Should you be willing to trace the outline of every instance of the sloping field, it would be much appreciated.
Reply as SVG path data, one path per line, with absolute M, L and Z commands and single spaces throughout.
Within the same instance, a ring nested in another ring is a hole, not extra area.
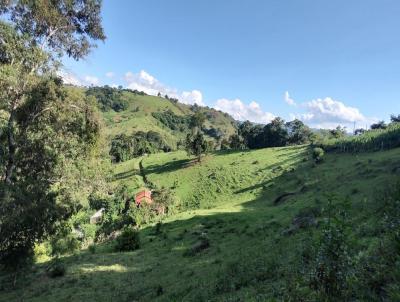
M 289 291 L 293 269 L 301 262 L 322 218 L 321 210 L 327 206 L 327 194 L 336 194 L 351 201 L 351 222 L 359 243 L 367 249 L 380 237 L 373 229 L 379 222 L 375 214 L 379 206 L 380 190 L 397 178 L 400 170 L 400 149 L 355 155 L 341 154 L 327 154 L 323 163 L 315 165 L 311 159 L 309 147 L 301 146 L 257 150 L 253 151 L 221 152 L 207 155 L 200 164 L 193 163 L 184 152 L 157 154 L 144 158 L 142 162 L 147 178 L 158 187 L 168 188 L 175 194 L 178 201 L 177 213 L 167 218 L 161 225 L 148 227 L 140 231 L 142 247 L 134 252 L 114 253 L 109 245 L 100 246 L 93 255 L 87 251 L 64 258 L 68 270 L 64 277 L 50 279 L 43 274 L 44 264 L 36 266 L 34 273 L 20 277 L 24 285 L 15 291 L 0 294 L 0 301 L 274 301 Z M 138 177 L 138 162 L 134 160 L 119 165 L 116 169 L 116 182 L 125 182 L 133 191 L 143 185 Z M 300 226 L 293 222 L 295 217 L 312 217 L 311 223 Z

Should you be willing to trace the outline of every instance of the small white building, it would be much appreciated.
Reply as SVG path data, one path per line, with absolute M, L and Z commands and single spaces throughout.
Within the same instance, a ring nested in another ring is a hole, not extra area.
M 102 208 L 99 210 L 90 217 L 90 224 L 96 224 L 101 222 L 102 220 L 103 214 L 105 210 L 106 209 Z

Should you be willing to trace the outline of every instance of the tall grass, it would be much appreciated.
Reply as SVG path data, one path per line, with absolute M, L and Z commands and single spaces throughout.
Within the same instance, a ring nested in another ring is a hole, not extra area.
M 332 139 L 323 141 L 316 144 L 318 147 L 322 147 L 325 151 L 329 152 L 352 153 L 367 152 L 374 151 L 378 151 L 390 149 L 400 147 L 400 123 L 392 123 L 385 129 L 379 129 L 366 131 L 365 133 L 357 136 L 351 136 L 339 139 Z

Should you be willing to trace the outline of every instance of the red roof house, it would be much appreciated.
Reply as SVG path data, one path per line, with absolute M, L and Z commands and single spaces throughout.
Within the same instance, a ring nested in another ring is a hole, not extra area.
M 148 204 L 154 203 L 151 197 L 151 191 L 147 190 L 144 190 L 139 192 L 135 195 L 135 202 L 138 207 L 142 202 L 146 202 Z

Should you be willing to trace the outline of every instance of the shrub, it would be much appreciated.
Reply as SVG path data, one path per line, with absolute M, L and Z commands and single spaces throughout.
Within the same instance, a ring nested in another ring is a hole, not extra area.
M 65 265 L 60 261 L 57 258 L 55 261 L 50 264 L 47 268 L 46 272 L 49 277 L 52 278 L 60 277 L 65 275 L 66 271 Z
M 140 240 L 139 233 L 135 230 L 132 228 L 125 227 L 119 236 L 116 241 L 115 250 L 118 251 L 132 251 L 140 248 Z
M 34 257 L 36 261 L 45 260 L 50 258 L 51 254 L 51 247 L 49 243 L 48 242 L 44 242 L 46 243 L 35 244 L 34 251 Z
M 57 234 L 53 236 L 50 240 L 50 242 L 52 250 L 52 255 L 54 256 L 58 256 L 60 255 L 73 253 L 78 250 L 81 246 L 81 243 L 71 231 L 71 230 L 70 226 L 66 225 L 64 226 L 63 226 L 58 230 Z
M 95 254 L 96 252 L 96 245 L 94 244 L 92 244 L 88 246 L 88 250 L 91 254 Z
M 316 163 L 320 163 L 323 159 L 325 153 L 323 149 L 319 147 L 317 147 L 313 149 L 313 154 L 312 152 L 313 159 L 314 159 Z
M 320 297 L 320 301 L 330 301 L 331 298 L 335 298 L 335 301 L 344 300 L 349 296 L 349 285 L 354 273 L 353 266 L 353 262 L 350 255 L 350 250 L 351 244 L 349 232 L 350 232 L 350 225 L 348 215 L 348 210 L 350 206 L 348 201 L 337 203 L 335 197 L 328 198 L 328 206 L 326 212 L 327 217 L 322 227 L 322 234 L 316 248 L 315 266 L 311 274 L 311 278 L 310 287 L 315 290 Z M 333 206 L 334 201 L 337 205 Z

